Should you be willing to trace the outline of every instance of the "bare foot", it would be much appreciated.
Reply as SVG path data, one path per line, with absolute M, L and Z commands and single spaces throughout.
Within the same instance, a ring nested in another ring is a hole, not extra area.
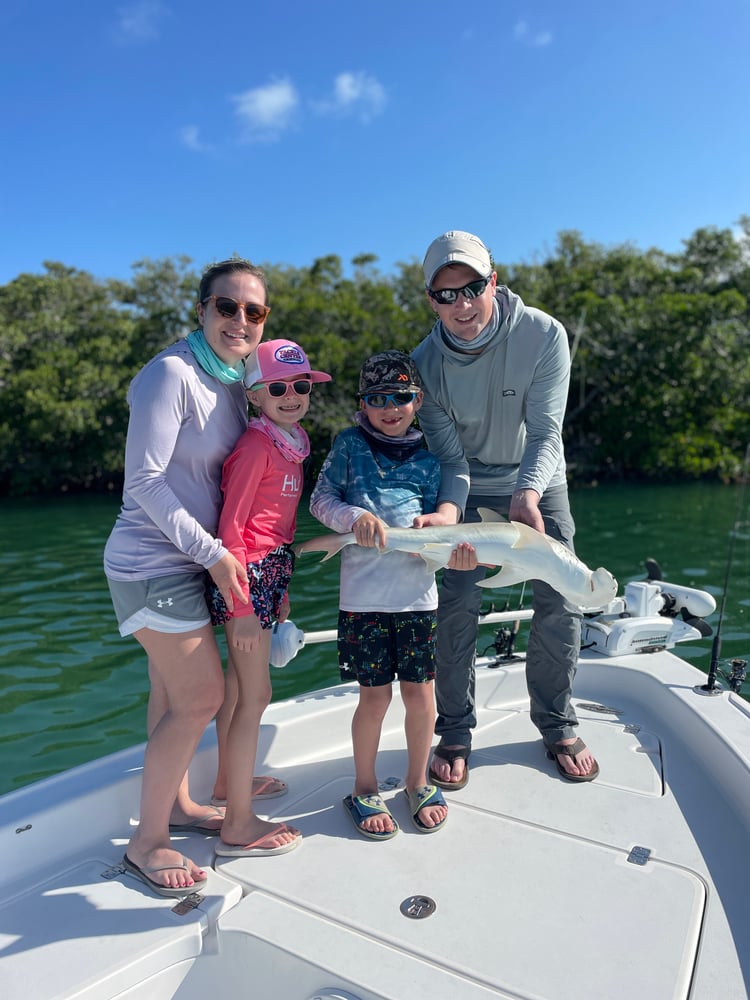
M 573 756 L 562 753 L 555 754 L 556 758 L 565 771 L 574 776 L 578 776 L 590 774 L 596 765 L 596 761 L 590 750 L 584 745 L 582 749 Z M 560 740 L 552 747 L 553 753 L 555 745 L 570 746 L 576 743 L 577 737 Z
M 448 806 L 440 805 L 429 805 L 420 809 L 417 814 L 419 821 L 426 827 L 431 828 L 441 823 L 446 817 L 448 813 Z
M 288 791 L 288 786 L 286 782 L 268 775 L 253 776 L 252 787 L 252 798 L 262 799 L 280 797 Z M 216 784 L 211 800 L 212 805 L 222 806 L 226 805 L 226 787 Z
M 165 888 L 188 888 L 199 882 L 204 882 L 207 878 L 207 873 L 188 858 L 184 858 L 183 865 L 183 854 L 171 848 L 159 848 L 146 852 L 140 852 L 131 842 L 126 853 L 130 862 L 138 867 L 152 881 L 157 883 Z
M 224 819 L 225 809 L 211 805 L 207 806 L 195 803 L 187 810 L 174 808 L 170 820 L 170 828 L 190 827 L 196 830 L 216 831 L 220 830 Z
M 226 844 L 232 846 L 247 845 L 266 839 L 269 847 L 280 847 L 293 841 L 301 835 L 299 830 L 285 823 L 269 822 L 253 816 L 247 825 L 231 827 L 225 822 L 221 830 L 221 840 Z
M 443 759 L 434 753 L 430 765 L 430 771 L 441 781 L 445 783 L 457 784 L 462 782 L 465 774 L 466 762 L 463 758 L 459 757 L 455 758 L 452 764 L 448 761 Z M 447 751 L 463 750 L 467 748 L 460 745 L 441 745 L 443 749 Z
M 378 813 L 365 817 L 358 825 L 360 829 L 372 833 L 391 833 L 397 828 L 389 812 L 379 812 Z M 360 796 L 364 798 L 370 795 L 380 797 L 378 791 L 370 792 L 365 792 L 356 790 L 352 793 L 352 797 Z

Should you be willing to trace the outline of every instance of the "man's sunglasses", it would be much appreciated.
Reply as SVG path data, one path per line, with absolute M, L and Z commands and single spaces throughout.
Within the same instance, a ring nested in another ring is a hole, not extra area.
M 366 405 L 376 408 L 385 408 L 389 400 L 396 407 L 405 406 L 413 402 L 419 393 L 411 391 L 397 391 L 392 393 L 387 393 L 379 392 L 366 394 L 361 397 Z
M 214 301 L 216 309 L 220 315 L 226 318 L 233 318 L 239 309 L 243 308 L 248 322 L 257 325 L 263 322 L 270 312 L 270 306 L 253 303 L 241 303 L 230 297 L 226 296 L 211 295 L 201 300 L 201 305 L 209 301 Z
M 280 381 L 265 383 L 257 383 L 250 388 L 254 391 L 265 387 L 271 397 L 280 398 L 286 395 L 290 385 L 297 395 L 308 395 L 311 391 L 311 380 L 298 380 L 291 383 Z
M 474 299 L 482 294 L 491 280 L 492 274 L 490 276 L 473 281 L 460 288 L 435 290 L 433 289 L 428 289 L 428 295 L 435 301 L 440 304 L 454 304 L 458 298 L 459 294 L 463 294 L 467 299 Z

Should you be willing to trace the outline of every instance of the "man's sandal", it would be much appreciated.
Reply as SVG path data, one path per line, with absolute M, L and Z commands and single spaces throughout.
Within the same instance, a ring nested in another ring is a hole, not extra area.
M 465 787 L 469 779 L 469 769 L 468 762 L 471 751 L 471 747 L 460 747 L 449 749 L 440 744 L 433 749 L 433 756 L 449 763 L 452 772 L 453 764 L 457 759 L 463 759 L 465 763 L 464 774 L 460 781 L 446 781 L 440 778 L 430 765 L 429 772 L 429 780 L 435 785 L 445 790 L 457 790 Z
M 574 758 L 583 751 L 587 749 L 586 744 L 578 737 L 573 744 L 567 745 L 559 743 L 554 743 L 550 745 L 545 744 L 546 754 L 549 759 L 554 761 L 561 776 L 567 780 L 574 782 L 586 782 L 594 780 L 599 775 L 599 765 L 595 760 L 591 771 L 586 774 L 573 774 L 567 771 L 558 758 L 558 754 Z

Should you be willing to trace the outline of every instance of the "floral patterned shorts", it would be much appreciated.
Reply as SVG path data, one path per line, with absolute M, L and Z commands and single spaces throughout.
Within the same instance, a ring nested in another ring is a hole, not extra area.
M 229 611 L 219 589 L 209 575 L 206 590 L 206 599 L 211 617 L 211 624 L 215 626 L 224 624 L 233 618 L 255 613 L 264 629 L 270 629 L 278 618 L 281 604 L 286 594 L 293 572 L 295 557 L 291 547 L 287 545 L 281 545 L 256 562 L 246 564 L 249 581 L 250 605 L 239 605 L 233 613 Z

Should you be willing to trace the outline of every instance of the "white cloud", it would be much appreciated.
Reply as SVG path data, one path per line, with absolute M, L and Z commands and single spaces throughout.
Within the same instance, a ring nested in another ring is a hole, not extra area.
M 367 122 L 382 112 L 387 101 L 385 89 L 376 78 L 364 72 L 342 72 L 334 80 L 332 97 L 312 104 L 313 110 L 320 115 L 357 115 L 362 121 Z
M 290 127 L 294 113 L 299 104 L 299 98 L 292 82 L 286 77 L 260 87 L 249 90 L 233 97 L 237 114 L 243 125 L 245 139 L 249 141 L 273 141 Z
M 210 151 L 212 147 L 202 142 L 200 138 L 198 126 L 192 125 L 187 125 L 180 129 L 179 135 L 182 142 L 188 149 L 197 152 L 206 152 Z
M 159 38 L 161 21 L 172 12 L 157 0 L 137 0 L 139 1 L 118 9 L 118 21 L 116 27 L 116 37 L 123 42 L 149 42 Z
M 517 41 L 521 42 L 530 47 L 543 47 L 551 44 L 553 37 L 551 33 L 547 31 L 530 34 L 527 22 L 522 20 L 516 23 L 513 30 L 514 37 Z

